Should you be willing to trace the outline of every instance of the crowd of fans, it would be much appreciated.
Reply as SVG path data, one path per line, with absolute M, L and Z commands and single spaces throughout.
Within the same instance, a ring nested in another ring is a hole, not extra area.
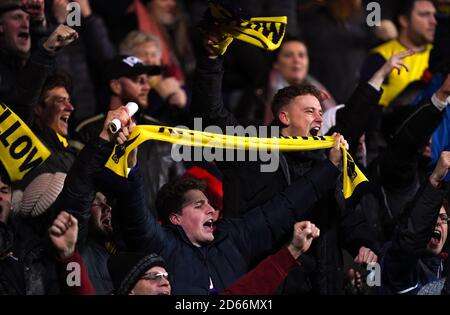
M 357 0 L 186 0 L 74 0 L 80 10 L 80 25 L 71 24 L 70 0 L 0 0 L 0 101 L 23 120 L 50 152 L 50 157 L 19 180 L 11 179 L 10 166 L 0 162 L 0 294 L 29 295 L 56 294 L 93 295 L 218 295 L 299 295 L 450 294 L 448 250 L 450 139 L 450 0 L 378 0 L 381 10 L 378 26 L 368 26 L 366 5 L 371 1 Z M 327 150 L 279 152 L 279 168 L 273 172 L 260 172 L 261 161 L 180 161 L 173 158 L 171 142 L 146 141 L 128 156 L 129 177 L 121 177 L 104 167 L 116 144 L 125 145 L 136 125 L 193 126 L 194 118 L 201 118 L 204 127 L 214 124 L 225 132 L 229 126 L 270 126 L 279 129 L 281 137 L 333 136 L 335 145 Z M 225 35 L 207 13 L 210 2 L 223 6 L 238 18 L 288 16 L 285 38 L 278 49 L 271 52 L 235 39 L 223 56 L 215 49 Z M 342 183 L 343 154 L 340 146 L 346 146 L 369 181 L 358 186 L 350 198 L 344 199 Z M 0 145 L 7 147 L 12 128 L 1 128 L 9 112 L 0 115 Z M 122 128 L 113 134 L 108 127 L 112 119 L 120 119 Z M 134 101 L 140 110 L 131 118 L 125 105 Z

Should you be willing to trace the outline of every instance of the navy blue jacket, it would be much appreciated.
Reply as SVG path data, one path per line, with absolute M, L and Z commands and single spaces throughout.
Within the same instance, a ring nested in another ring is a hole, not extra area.
M 167 262 L 169 271 L 173 277 L 171 281 L 173 294 L 208 294 L 211 280 L 216 291 L 222 291 L 251 269 L 251 267 L 271 253 L 278 242 L 290 234 L 296 221 L 305 217 L 318 200 L 325 194 L 334 188 L 339 171 L 329 160 L 325 160 L 315 166 L 303 177 L 262 205 L 251 210 L 239 218 L 225 219 L 218 223 L 214 235 L 214 241 L 207 245 L 200 248 L 191 243 L 180 226 L 161 226 L 152 214 L 146 211 L 141 176 L 138 172 L 133 170 L 129 177 L 128 187 L 118 196 L 120 213 L 115 213 L 119 218 L 124 239 L 129 250 L 155 252 L 161 255 Z

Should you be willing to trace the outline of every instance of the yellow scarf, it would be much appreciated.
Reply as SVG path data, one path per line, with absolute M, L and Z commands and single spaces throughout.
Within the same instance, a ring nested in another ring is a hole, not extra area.
M 4 166 L 12 182 L 21 180 L 26 174 L 46 160 L 50 156 L 50 152 L 40 140 L 20 118 L 4 104 L 0 104 L 0 161 Z
M 274 50 L 279 47 L 284 37 L 287 23 L 287 16 L 273 17 L 254 17 L 249 20 L 239 19 L 235 18 L 230 11 L 225 8 L 218 3 L 210 2 L 209 8 L 214 21 L 219 24 L 218 26 L 223 36 L 222 40 L 218 44 L 213 46 L 220 55 L 224 54 L 228 46 L 233 40 L 234 38 L 267 50 Z
M 134 129 L 126 143 L 122 145 L 116 145 L 105 166 L 117 174 L 123 177 L 128 177 L 128 170 L 127 159 L 130 152 L 142 143 L 149 140 L 156 140 L 168 142 L 180 145 L 203 147 L 211 147 L 225 149 L 268 150 L 291 151 L 299 151 L 324 149 L 333 147 L 334 142 L 334 138 L 329 136 L 323 137 L 291 137 L 269 138 L 246 137 L 217 134 L 206 132 L 161 126 L 147 125 L 139 125 Z M 341 146 L 343 153 L 343 192 L 346 199 L 350 197 L 358 184 L 368 180 L 365 176 L 354 163 L 353 159 L 343 146 Z

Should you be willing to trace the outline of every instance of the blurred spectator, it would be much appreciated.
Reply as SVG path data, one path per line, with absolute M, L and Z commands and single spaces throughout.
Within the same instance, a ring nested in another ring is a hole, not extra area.
M 39 41 L 36 51 L 30 55 L 31 45 L 30 14 L 21 9 L 20 1 L 3 1 L 0 5 L 0 90 L 0 99 L 9 103 L 13 111 L 26 121 L 28 121 L 33 107 L 36 103 L 42 87 L 53 66 L 56 52 L 61 48 L 66 46 L 78 38 L 78 34 L 69 27 L 60 25 L 46 40 Z
M 186 115 L 185 110 L 187 103 L 187 95 L 180 82 L 174 77 L 163 74 L 159 76 L 152 76 L 150 82 L 152 88 L 149 93 L 149 101 L 151 105 L 147 108 L 146 113 L 168 124 L 182 124 L 183 115 Z M 131 31 L 122 42 L 120 46 L 120 53 L 124 55 L 130 55 L 135 56 L 142 60 L 144 64 L 149 65 L 158 66 L 162 66 L 161 51 L 161 45 L 159 40 L 155 35 L 138 31 Z
M 267 96 L 265 104 L 265 112 L 264 123 L 267 125 L 271 123 L 274 117 L 272 113 L 270 104 L 272 103 L 273 97 L 277 91 L 287 86 L 292 85 L 307 84 L 312 85 L 323 92 L 325 96 L 321 104 L 323 112 L 336 105 L 336 102 L 324 86 L 309 74 L 309 57 L 307 47 L 301 40 L 293 38 L 285 38 L 281 46 L 276 52 L 272 66 L 272 70 L 269 76 Z
M 100 104 L 102 95 L 96 87 L 101 84 L 101 76 L 102 70 L 106 65 L 107 61 L 113 58 L 116 53 L 116 49 L 112 44 L 109 38 L 109 34 L 102 18 L 96 14 L 92 12 L 89 0 L 76 0 L 75 2 L 79 4 L 81 9 L 81 25 L 75 27 L 80 35 L 80 39 L 56 57 L 56 64 L 57 68 L 72 74 L 73 82 L 72 101 L 77 109 L 74 113 L 73 118 L 75 124 L 97 113 L 101 110 Z M 68 0 L 53 0 L 48 3 L 51 10 L 51 17 L 49 20 L 52 28 L 54 24 L 65 23 L 68 12 L 66 9 L 70 1 Z
M 85 221 L 80 222 L 80 234 L 78 237 L 78 247 L 81 255 L 94 288 L 97 294 L 109 294 L 112 290 L 113 284 L 107 268 L 107 262 L 110 256 L 117 251 L 117 246 L 114 240 L 112 221 L 112 209 L 105 195 L 100 192 L 96 192 L 95 198 L 90 207 L 90 213 L 88 227 L 83 226 Z
M 391 55 L 407 49 L 413 49 L 417 51 L 416 54 L 406 59 L 405 63 L 410 70 L 400 74 L 393 72 L 387 79 L 383 85 L 384 93 L 379 105 L 385 106 L 389 106 L 390 102 L 410 83 L 419 79 L 427 68 L 437 23 L 435 16 L 436 10 L 432 1 L 426 0 L 403 0 L 399 8 L 397 15 L 397 21 L 399 28 L 399 37 L 375 48 L 366 60 L 361 72 L 361 79 L 364 80 L 371 76 L 380 65 L 390 58 Z
M 191 75 L 195 66 L 195 61 L 193 51 L 188 33 L 188 26 L 182 8 L 177 0 L 150 0 L 146 8 L 140 0 L 133 0 L 132 10 L 137 16 L 138 30 L 151 33 L 158 37 L 161 43 L 162 57 L 162 63 L 167 69 L 168 75 L 174 77 L 183 84 Z
M 308 48 L 310 57 L 310 73 L 327 88 L 338 104 L 346 102 L 357 84 L 360 68 L 368 51 L 377 41 L 372 29 L 366 23 L 366 19 L 361 0 L 326 0 L 319 2 L 319 6 L 314 6 L 307 10 L 299 12 L 299 23 L 302 37 Z M 369 80 L 370 76 L 366 76 L 363 81 Z M 382 64 L 378 64 L 378 69 Z

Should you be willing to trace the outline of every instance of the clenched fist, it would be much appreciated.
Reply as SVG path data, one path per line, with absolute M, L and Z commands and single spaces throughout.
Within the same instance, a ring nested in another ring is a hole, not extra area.
M 60 24 L 45 42 L 43 46 L 46 50 L 50 52 L 54 52 L 68 45 L 74 41 L 79 37 L 77 32 L 69 26 L 64 25 Z
M 302 221 L 295 224 L 294 227 L 293 238 L 288 246 L 288 250 L 291 252 L 292 256 L 296 259 L 310 248 L 312 241 L 320 235 L 320 230 L 312 223 L 308 221 Z

